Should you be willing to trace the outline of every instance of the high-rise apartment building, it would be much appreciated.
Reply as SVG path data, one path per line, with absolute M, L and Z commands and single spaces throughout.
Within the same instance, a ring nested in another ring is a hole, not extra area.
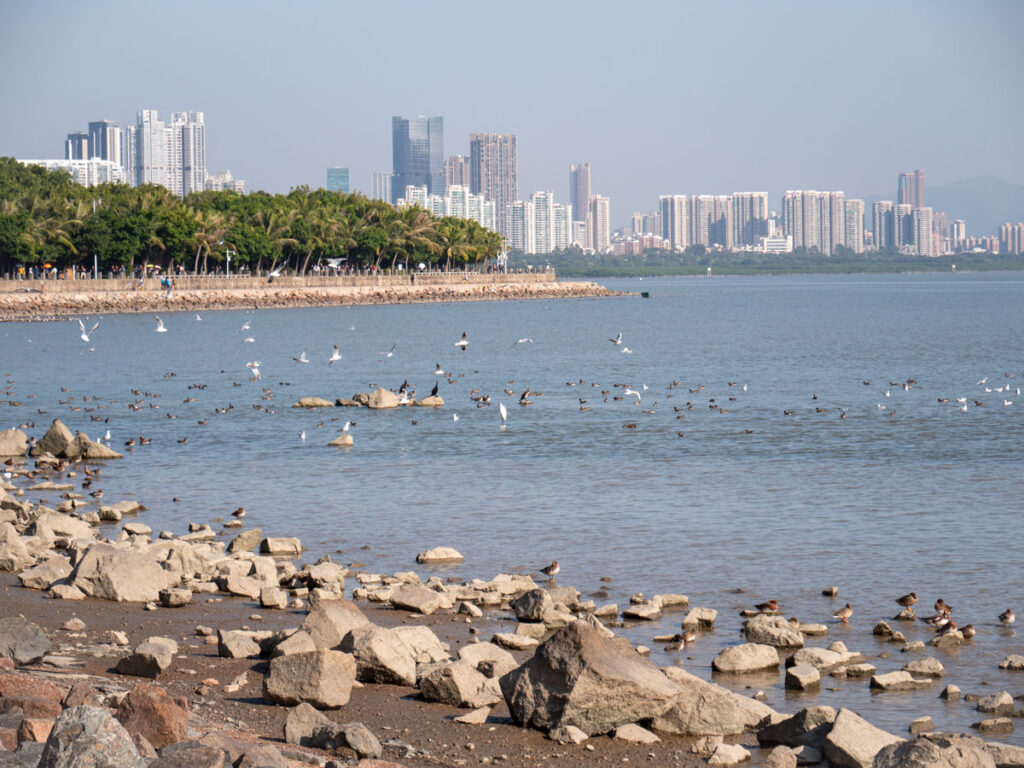
M 220 172 L 213 176 L 208 176 L 205 182 L 205 189 L 208 191 L 233 191 L 240 194 L 244 194 L 245 190 L 245 181 L 241 179 L 235 179 L 229 170 L 225 170 Z
M 923 170 L 918 169 L 912 172 L 902 173 L 898 176 L 897 204 L 902 204 L 909 205 L 914 208 L 920 207 L 924 207 L 924 179 Z
M 173 153 L 168 162 L 168 166 L 172 171 L 173 191 L 181 197 L 204 189 L 207 176 L 204 114 L 200 111 L 173 112 L 169 129 L 173 135 L 169 146 L 173 147 Z
M 349 193 L 349 167 L 328 167 L 326 171 L 326 189 L 331 192 L 340 192 L 345 194 Z
M 135 133 L 135 154 L 133 159 L 132 172 L 136 185 L 155 184 L 170 188 L 171 180 L 168 171 L 169 148 L 167 126 L 159 117 L 156 110 L 139 110 Z
M 913 207 L 909 204 L 896 204 L 893 210 L 893 232 L 894 240 L 893 245 L 898 249 L 905 249 L 915 245 L 913 221 Z
M 392 202 L 392 190 L 394 174 L 390 172 L 374 172 L 371 176 L 371 199 Z
M 689 221 L 689 207 L 687 197 L 683 195 L 666 195 L 659 198 L 661 227 L 660 232 L 662 238 L 668 243 L 670 250 L 675 251 L 684 251 L 690 245 L 689 234 L 690 230 Z
M 570 166 L 570 200 L 574 221 L 586 221 L 589 213 L 589 205 L 591 197 L 591 170 L 588 162 Z
M 122 165 L 122 130 L 116 123 L 106 120 L 88 122 L 89 158 L 97 158 Z
M 933 234 L 933 210 L 929 207 L 912 208 L 911 219 L 911 226 L 917 255 L 926 256 L 936 256 Z
M 593 195 L 590 202 L 590 215 L 592 248 L 599 253 L 607 252 L 610 245 L 610 201 L 607 196 Z
M 426 186 L 430 194 L 443 195 L 445 186 L 444 143 L 443 118 L 439 116 L 408 118 L 393 116 L 392 121 L 393 161 L 392 203 L 396 202 L 399 196 L 407 186 Z
M 549 253 L 554 249 L 554 196 L 552 191 L 539 191 L 532 194 L 530 200 L 532 207 L 534 219 L 534 228 L 535 248 L 537 253 Z
M 553 233 L 552 250 L 564 250 L 569 248 L 573 243 L 573 229 L 572 208 L 571 204 L 553 204 Z
M 450 187 L 454 185 L 465 186 L 468 190 L 471 185 L 470 166 L 469 159 L 463 155 L 452 155 L 447 158 L 445 164 L 446 182 L 446 186 Z
M 121 165 L 124 170 L 125 182 L 134 187 L 137 183 L 135 172 L 135 161 L 137 150 L 137 126 L 133 125 L 125 126 L 122 138 L 121 155 Z
M 74 182 L 83 186 L 93 186 L 105 183 L 124 183 L 123 169 L 120 164 L 96 158 L 79 160 L 71 159 L 46 159 L 38 160 L 32 159 L 18 160 L 22 165 L 40 166 L 49 171 L 61 170 L 70 173 Z
M 505 219 L 508 230 L 505 239 L 511 249 L 518 250 L 528 254 L 536 253 L 535 222 L 532 201 L 514 201 L 507 205 Z
M 1015 225 L 1008 222 L 1000 226 L 999 237 L 1000 253 L 1012 255 L 1021 255 L 1024 251 L 1024 223 L 1019 222 Z
M 793 237 L 793 248 L 817 249 L 822 254 L 831 255 L 837 246 L 845 244 L 846 226 L 846 214 L 845 195 L 842 191 L 828 192 L 821 192 L 814 190 L 789 190 L 783 196 L 783 235 Z
M 954 246 L 954 250 L 958 250 L 967 239 L 966 224 L 965 220 L 961 219 L 957 219 L 952 222 L 951 227 L 950 238 Z
M 499 231 L 505 235 L 504 220 L 507 205 L 518 199 L 517 137 L 511 134 L 494 134 L 472 133 L 470 137 L 470 188 L 473 194 L 482 194 L 485 199 L 495 202 L 499 218 Z
M 65 142 L 65 160 L 84 160 L 89 159 L 89 147 L 88 134 L 85 132 L 78 131 L 68 133 Z
M 872 205 L 873 219 L 872 236 L 874 250 L 884 250 L 895 246 L 894 219 L 894 206 L 892 201 L 877 201 Z
M 767 234 L 768 205 L 767 192 L 737 192 L 732 194 L 732 239 L 734 248 L 740 248 L 746 246 L 755 246 L 759 244 L 759 239 Z
M 845 246 L 855 253 L 864 253 L 864 226 L 865 204 L 862 199 L 850 199 L 845 202 Z

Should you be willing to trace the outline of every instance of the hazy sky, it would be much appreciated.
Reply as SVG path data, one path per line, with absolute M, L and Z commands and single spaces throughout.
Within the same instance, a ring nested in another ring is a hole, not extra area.
M 0 0 L 0 154 L 26 158 L 62 157 L 64 135 L 102 118 L 133 124 L 138 109 L 205 111 L 209 172 L 228 168 L 251 188 L 283 193 L 295 185 L 324 186 L 327 165 L 350 166 L 353 187 L 368 191 L 370 172 L 391 169 L 391 115 L 443 115 L 446 154 L 467 154 L 470 131 L 517 133 L 520 195 L 547 188 L 567 202 L 569 164 L 591 162 L 594 192 L 611 196 L 613 227 L 627 222 L 630 212 L 655 208 L 658 195 L 768 190 L 773 209 L 786 188 L 844 189 L 848 194 L 891 193 L 899 171 L 924 168 L 927 182 L 937 184 L 988 173 L 1024 184 L 1024 1 L 940 2 L 933 0 L 746 2 L 558 2 L 259 2 L 99 0 L 64 2 Z

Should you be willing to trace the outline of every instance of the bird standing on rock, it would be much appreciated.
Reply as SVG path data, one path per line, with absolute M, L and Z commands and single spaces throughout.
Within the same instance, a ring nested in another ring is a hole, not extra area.
M 839 619 L 842 623 L 847 624 L 849 623 L 849 619 L 852 614 L 852 607 L 850 603 L 846 603 L 844 607 L 840 609 L 834 614 L 833 618 Z
M 778 612 L 779 606 L 776 599 L 772 599 L 768 601 L 755 606 L 756 609 L 761 612 Z
M 557 560 L 553 560 L 551 565 L 541 569 L 541 573 L 545 574 L 549 579 L 553 579 L 560 571 L 560 567 Z
M 912 592 L 897 599 L 895 602 L 904 608 L 909 609 L 919 600 L 915 592 Z

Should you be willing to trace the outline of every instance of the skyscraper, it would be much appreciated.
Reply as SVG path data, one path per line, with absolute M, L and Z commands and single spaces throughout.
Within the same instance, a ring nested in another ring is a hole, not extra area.
M 845 195 L 843 191 L 823 192 L 812 190 L 789 190 L 783 196 L 783 235 L 792 236 L 794 248 L 817 249 L 821 254 L 831 255 L 837 246 L 845 244 L 846 226 L 846 216 Z
M 757 245 L 760 237 L 766 234 L 768 213 L 767 192 L 737 192 L 732 195 L 732 209 L 733 247 L 737 248 Z
M 122 165 L 122 130 L 116 123 L 106 120 L 88 122 L 89 152 L 90 158 L 98 158 Z
M 505 237 L 510 248 L 529 254 L 536 253 L 535 220 L 532 201 L 514 201 L 506 206 L 507 210 L 505 216 L 509 233 Z
M 391 203 L 395 203 L 407 186 L 426 186 L 430 194 L 444 195 L 445 179 L 443 117 L 419 117 L 409 119 L 394 115 L 392 119 L 393 158 L 393 173 Z
M 65 142 L 65 160 L 82 160 L 89 159 L 89 147 L 88 134 L 80 131 L 68 133 Z
M 855 253 L 862 253 L 864 249 L 864 219 L 865 205 L 863 200 L 857 199 L 850 199 L 845 202 L 845 246 Z
M 600 253 L 608 250 L 610 243 L 610 201 L 608 197 L 600 195 L 593 195 L 590 202 L 590 214 L 592 246 L 596 252 Z
M 349 168 L 345 167 L 328 167 L 326 171 L 326 190 L 333 192 L 341 192 L 347 194 L 349 193 Z
M 918 169 L 912 172 L 903 173 L 899 175 L 898 180 L 897 204 L 903 204 L 910 205 L 915 208 L 924 206 L 924 183 L 923 170 Z
M 470 137 L 470 189 L 473 194 L 482 194 L 486 200 L 494 201 L 498 212 L 499 222 L 499 232 L 505 235 L 504 220 L 507 205 L 518 199 L 517 137 L 511 134 L 492 134 L 472 133 Z
M 445 163 L 446 179 L 446 186 L 450 188 L 452 185 L 464 186 L 468 189 L 471 187 L 470 166 L 468 159 L 463 155 L 453 155 L 448 157 Z
M 172 141 L 174 152 L 168 163 L 169 168 L 173 169 L 174 186 L 170 187 L 181 197 L 204 189 L 207 175 L 204 113 L 200 111 L 173 112 L 170 128 L 174 135 Z
M 156 110 L 140 110 L 137 115 L 137 122 L 135 134 L 135 151 L 133 161 L 133 174 L 136 185 L 155 184 L 170 188 L 170 180 L 168 172 L 168 147 L 166 125 L 159 117 Z
M 666 195 L 659 198 L 661 227 L 660 233 L 663 239 L 667 241 L 672 251 L 684 251 L 689 245 L 689 208 L 687 199 L 685 195 Z
M 371 176 L 371 199 L 388 201 L 386 202 L 392 202 L 392 185 L 394 173 L 388 172 L 374 172 Z
M 895 243 L 893 212 L 893 201 L 878 201 L 873 204 L 873 245 L 876 250 L 883 250 L 893 247 Z
M 893 228 L 894 240 L 893 245 L 898 249 L 913 246 L 915 242 L 912 216 L 913 208 L 910 204 L 896 204 L 893 210 Z
M 589 162 L 570 166 L 570 200 L 572 208 L 574 221 L 586 221 L 589 210 L 589 203 L 591 196 L 591 174 Z
M 535 248 L 537 253 L 550 253 L 554 248 L 554 194 L 550 191 L 539 191 L 532 194 L 530 201 L 532 206 L 534 221 Z
M 911 223 L 916 253 L 922 256 L 932 256 L 936 255 L 933 238 L 933 210 L 929 207 L 912 208 Z

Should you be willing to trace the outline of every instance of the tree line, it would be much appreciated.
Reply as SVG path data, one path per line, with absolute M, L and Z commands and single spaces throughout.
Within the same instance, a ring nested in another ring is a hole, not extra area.
M 169 272 L 181 266 L 200 275 L 223 264 L 230 251 L 232 268 L 245 266 L 254 271 L 283 269 L 304 275 L 315 264 L 332 259 L 344 260 L 346 267 L 382 269 L 425 262 L 436 268 L 459 268 L 483 264 L 502 250 L 502 238 L 473 221 L 447 217 L 439 218 L 418 207 L 397 209 L 386 202 L 360 196 L 299 187 L 285 195 L 256 192 L 241 194 L 232 191 L 192 193 L 182 200 L 161 186 L 110 184 L 86 187 L 74 183 L 70 173 L 23 165 L 12 158 L 0 158 L 0 273 L 12 272 L 19 266 L 93 267 L 95 257 L 102 271 L 123 267 L 131 273 L 137 265 L 153 265 Z

